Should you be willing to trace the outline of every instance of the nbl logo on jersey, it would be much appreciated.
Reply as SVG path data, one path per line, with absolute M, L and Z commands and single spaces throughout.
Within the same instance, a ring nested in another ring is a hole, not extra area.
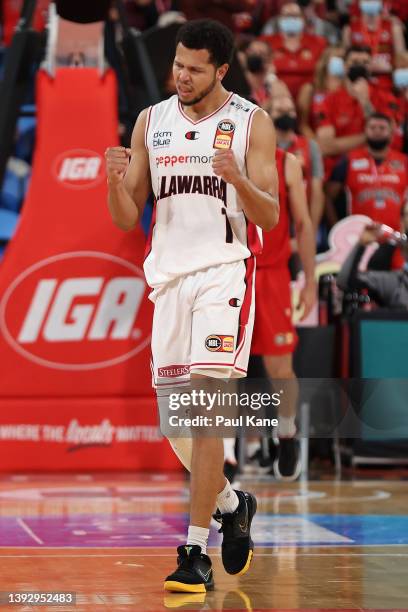
M 229 335 L 224 335 L 212 334 L 206 338 L 205 343 L 206 349 L 212 352 L 234 352 L 234 337 Z
M 218 123 L 213 145 L 213 148 L 217 149 L 226 150 L 231 148 L 234 134 L 235 130 L 235 124 L 231 120 L 227 119 L 221 121 Z

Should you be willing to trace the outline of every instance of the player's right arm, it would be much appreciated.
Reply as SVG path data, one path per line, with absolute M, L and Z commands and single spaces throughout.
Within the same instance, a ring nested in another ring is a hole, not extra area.
M 140 218 L 146 201 L 151 191 L 151 184 L 149 158 L 145 143 L 145 133 L 147 113 L 147 108 L 139 114 L 132 134 L 131 149 L 123 147 L 111 147 L 107 149 L 105 154 L 108 183 L 108 205 L 113 221 L 121 230 L 128 231 L 133 229 Z

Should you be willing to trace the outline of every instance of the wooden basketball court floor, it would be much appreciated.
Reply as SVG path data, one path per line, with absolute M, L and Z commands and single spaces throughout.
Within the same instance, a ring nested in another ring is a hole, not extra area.
M 222 568 L 219 548 L 220 536 L 213 525 L 209 551 L 214 564 L 216 589 L 206 595 L 164 594 L 163 578 L 175 568 L 175 547 L 184 541 L 188 520 L 188 487 L 182 475 L 115 474 L 63 475 L 0 475 L 0 591 L 76 592 L 76 606 L 0 606 L 1 610 L 127 611 L 200 610 L 254 611 L 259 610 L 408 610 L 408 481 L 390 477 L 345 481 L 324 480 L 284 484 L 262 479 L 241 482 L 241 488 L 248 488 L 257 494 L 260 505 L 252 528 L 257 550 L 250 571 L 240 578 L 227 575 Z

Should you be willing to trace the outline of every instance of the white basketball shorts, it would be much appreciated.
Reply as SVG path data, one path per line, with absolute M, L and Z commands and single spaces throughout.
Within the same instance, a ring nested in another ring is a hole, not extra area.
M 246 376 L 251 343 L 255 308 L 255 258 L 251 258 L 204 269 L 178 278 L 162 287 L 153 291 L 150 298 L 155 303 L 152 334 L 152 371 L 154 387 L 182 384 L 189 380 L 191 372 L 217 378 L 237 378 Z

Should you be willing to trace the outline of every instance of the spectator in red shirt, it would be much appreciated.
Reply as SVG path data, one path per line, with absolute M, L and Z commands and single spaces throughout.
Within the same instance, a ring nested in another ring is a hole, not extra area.
M 305 83 L 302 87 L 299 93 L 297 104 L 299 111 L 299 130 L 305 136 L 311 138 L 315 138 L 315 131 L 319 124 L 320 118 L 325 101 L 330 92 L 337 90 L 343 84 L 345 68 L 343 59 L 344 55 L 344 50 L 340 47 L 330 47 L 325 50 L 316 66 L 315 74 L 313 82 Z
M 271 18 L 278 16 L 282 7 L 288 0 L 258 0 L 259 6 L 259 12 L 264 24 Z M 298 0 L 298 3 L 301 7 L 312 3 L 315 14 L 322 19 L 326 19 L 327 14 L 326 5 L 326 0 L 311 0 L 311 2 L 308 0 Z
M 374 87 L 370 82 L 369 68 L 371 60 L 371 49 L 363 47 L 352 47 L 347 50 L 345 57 L 346 76 L 344 85 L 328 95 L 322 108 L 320 124 L 317 130 L 317 140 L 325 157 L 326 177 L 330 175 L 340 156 L 345 154 L 365 144 L 364 128 L 366 119 L 375 111 L 383 113 L 390 117 L 397 125 L 400 120 L 400 110 L 397 98 L 393 94 Z
M 399 128 L 402 142 L 401 150 L 408 155 L 408 53 L 405 54 L 399 57 L 397 69 L 393 72 L 393 80 L 395 91 L 398 96 L 401 112 L 401 120 Z
M 395 15 L 403 22 L 408 21 L 408 4 L 406 0 L 383 0 L 384 11 L 389 15 Z M 360 0 L 352 0 L 352 3 L 349 7 L 349 13 L 351 17 L 358 17 L 361 15 L 360 4 Z
M 247 43 L 245 47 L 240 49 L 239 57 L 244 70 L 246 78 L 251 88 L 251 97 L 257 104 L 263 108 L 269 107 L 271 97 L 290 96 L 289 91 L 285 83 L 276 77 L 275 70 L 272 60 L 272 50 L 264 40 L 254 39 Z
M 312 80 L 316 64 L 321 54 L 327 45 L 327 41 L 323 38 L 312 34 L 305 33 L 305 21 L 302 10 L 296 2 L 291 1 L 282 6 L 278 21 L 280 33 L 261 37 L 269 43 L 273 51 L 275 65 L 278 77 L 287 84 L 292 96 L 295 100 L 302 85 L 308 81 Z
M 381 0 L 360 0 L 359 7 L 361 12 L 361 16 L 354 17 L 349 25 L 343 29 L 343 41 L 345 46 L 356 45 L 370 46 L 372 53 L 371 72 L 374 84 L 389 90 L 392 83 L 392 72 L 397 55 L 405 52 L 405 43 L 402 25 L 399 20 L 393 19 L 386 15 L 385 9 Z
M 316 141 L 305 137 L 296 133 L 297 127 L 297 116 L 295 104 L 291 98 L 286 96 L 273 98 L 270 106 L 269 113 L 275 125 L 277 140 L 277 146 L 283 150 L 293 154 L 301 164 L 304 184 L 306 189 L 308 208 L 314 229 L 316 234 L 323 213 L 324 203 L 323 186 L 322 188 L 323 176 L 323 163 L 321 153 Z
M 305 33 L 314 34 L 326 38 L 330 44 L 334 45 L 338 43 L 340 38 L 340 34 L 339 29 L 329 22 L 319 16 L 318 9 L 323 5 L 317 3 L 312 0 L 298 0 L 298 4 L 303 10 L 303 14 L 305 21 Z M 279 18 L 275 16 L 267 21 L 262 29 L 262 33 L 266 35 L 274 34 L 279 32 Z
M 366 215 L 374 222 L 385 224 L 396 230 L 400 229 L 401 208 L 406 201 L 408 185 L 408 158 L 403 154 L 391 149 L 391 143 L 393 130 L 391 121 L 388 116 L 380 113 L 375 113 L 366 121 L 365 135 L 366 145 L 351 152 L 340 161 L 333 171 L 328 190 L 328 198 L 333 200 L 345 185 L 348 195 L 349 213 Z

